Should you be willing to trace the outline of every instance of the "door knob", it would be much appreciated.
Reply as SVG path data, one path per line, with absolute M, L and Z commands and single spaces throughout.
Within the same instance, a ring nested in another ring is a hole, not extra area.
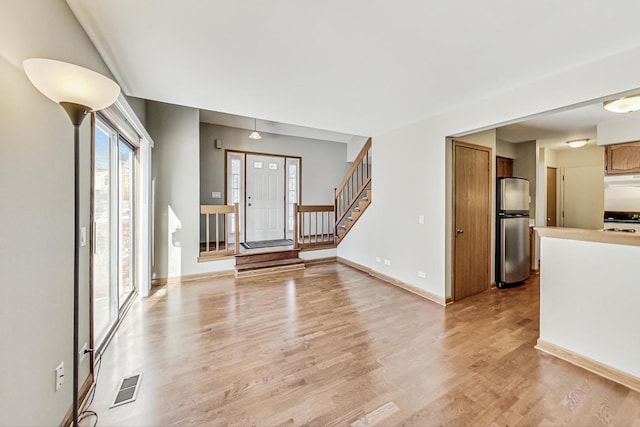
M 249 208 L 251 206 L 253 205 L 250 203 L 248 203 Z
M 461 234 L 465 232 L 464 231 L 463 229 L 457 229 L 456 232 L 457 234 Z

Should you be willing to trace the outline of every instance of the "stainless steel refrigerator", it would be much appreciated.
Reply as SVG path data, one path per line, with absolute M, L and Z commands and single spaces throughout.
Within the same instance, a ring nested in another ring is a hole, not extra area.
M 505 177 L 497 179 L 496 206 L 496 252 L 495 256 L 496 268 L 495 276 L 497 287 L 502 288 L 509 287 L 523 283 L 530 275 L 529 211 L 529 181 L 522 178 Z

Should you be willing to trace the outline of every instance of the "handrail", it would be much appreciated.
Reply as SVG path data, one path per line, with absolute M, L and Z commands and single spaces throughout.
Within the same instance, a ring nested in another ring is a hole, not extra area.
M 336 189 L 336 192 L 339 192 L 343 190 L 347 183 L 351 178 L 353 174 L 356 170 L 358 166 L 368 152 L 371 147 L 372 143 L 372 139 L 368 137 L 368 139 L 364 145 L 356 158 L 353 162 L 350 168 L 346 173 L 344 178 L 340 184 Z
M 371 183 L 371 176 L 370 153 L 372 142 L 370 137 L 362 148 L 339 186 L 334 190 L 334 202 L 336 215 L 335 222 L 336 233 L 339 225 L 349 211 L 361 196 L 364 190 Z
M 294 204 L 294 249 L 333 245 L 335 242 L 334 235 L 334 219 L 335 217 L 334 206 L 330 205 L 300 205 Z
M 209 257 L 207 258 L 239 254 L 239 249 L 240 239 L 238 222 L 239 204 L 235 203 L 234 205 L 200 205 L 200 214 L 205 216 L 205 244 L 204 251 L 200 248 L 200 255 L 199 259 L 203 257 Z M 229 249 L 229 232 L 228 225 L 230 221 L 230 215 L 233 215 L 233 221 L 235 221 L 235 236 L 233 249 Z M 215 215 L 215 241 L 213 242 L 210 239 L 211 229 L 210 231 L 210 215 Z M 224 223 L 223 227 L 220 226 L 220 215 L 224 216 Z M 220 240 L 220 233 L 222 227 L 223 229 L 223 241 Z M 221 247 L 224 242 L 224 249 Z M 212 243 L 216 244 L 212 248 Z

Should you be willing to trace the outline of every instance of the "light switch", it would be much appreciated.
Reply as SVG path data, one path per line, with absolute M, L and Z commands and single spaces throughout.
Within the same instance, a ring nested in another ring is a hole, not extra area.
M 82 247 L 86 246 L 87 242 L 86 229 L 86 227 L 81 227 L 80 230 L 80 246 Z
M 221 197 L 221 192 L 212 192 L 211 195 L 212 198 L 215 199 L 220 199 Z
M 419 215 L 419 216 L 418 220 L 421 225 L 425 223 L 425 219 L 424 215 Z

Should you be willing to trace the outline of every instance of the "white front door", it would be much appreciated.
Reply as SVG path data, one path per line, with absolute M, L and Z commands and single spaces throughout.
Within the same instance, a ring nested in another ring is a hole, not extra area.
M 281 239 L 285 238 L 285 205 L 284 180 L 285 172 L 284 167 L 285 159 L 281 157 L 247 154 L 246 159 L 246 195 L 245 199 L 246 209 L 246 241 L 260 241 Z

